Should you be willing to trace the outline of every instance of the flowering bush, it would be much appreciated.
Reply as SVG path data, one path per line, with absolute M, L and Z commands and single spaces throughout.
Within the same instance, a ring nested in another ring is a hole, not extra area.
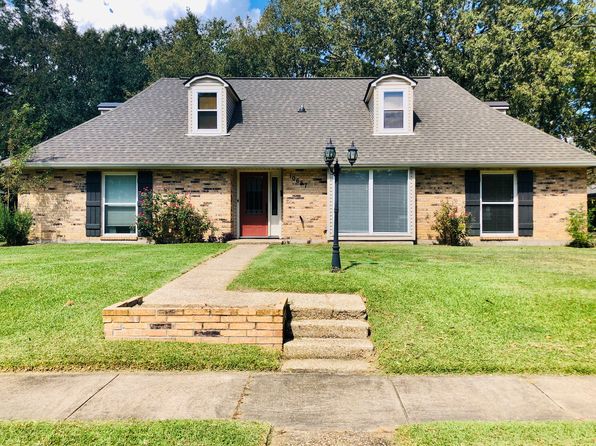
M 571 209 L 568 213 L 567 231 L 572 239 L 568 246 L 583 248 L 587 248 L 595 246 L 596 242 L 595 236 L 588 231 L 588 217 L 586 211 L 581 207 L 578 209 Z
M 140 234 L 149 238 L 160 244 L 185 243 L 194 243 L 204 241 L 206 232 L 213 232 L 215 228 L 204 211 L 199 211 L 193 207 L 188 196 L 183 196 L 171 193 L 167 194 L 161 194 L 148 191 L 141 194 L 139 215 L 137 219 L 138 230 Z
M 468 238 L 469 225 L 471 217 L 468 213 L 463 212 L 459 212 L 458 207 L 448 201 L 442 201 L 439 210 L 434 213 L 434 223 L 430 228 L 438 233 L 437 240 L 440 245 L 462 246 L 466 246 L 470 244 Z

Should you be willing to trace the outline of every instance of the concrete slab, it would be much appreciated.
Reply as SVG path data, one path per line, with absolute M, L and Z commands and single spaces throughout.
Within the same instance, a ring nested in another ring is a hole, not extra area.
M 448 420 L 490 420 L 494 421 L 507 420 L 554 420 L 568 418 L 567 414 L 536 388 L 521 378 L 512 376 L 464 376 L 442 377 L 405 376 L 391 378 L 396 387 L 408 415 L 408 422 L 422 422 Z
M 541 376 L 539 377 L 531 377 L 527 380 L 534 384 L 557 404 L 578 419 L 583 419 L 596 420 L 596 376 L 566 376 L 562 377 L 550 376 Z
M 145 374 L 122 374 L 74 414 L 71 419 L 93 419 L 104 420 L 133 418 L 140 419 L 219 419 L 232 418 L 248 377 L 247 373 L 207 373 L 189 374 L 185 373 L 175 374 L 149 373 Z
M 294 320 L 307 319 L 366 319 L 366 307 L 361 297 L 353 294 L 311 294 L 289 293 L 279 293 L 285 294 L 292 312 L 292 316 Z
M 0 374 L 0 419 L 7 420 L 62 420 L 66 418 L 104 386 L 117 376 L 117 373 L 93 374 L 59 374 L 28 373 L 24 374 Z
M 166 306 L 171 307 L 175 306 L 212 307 L 222 308 L 229 307 L 238 308 L 242 307 L 259 308 L 276 308 L 285 305 L 286 298 L 276 293 L 253 292 L 216 291 L 212 290 L 198 291 L 180 290 L 175 293 L 165 292 L 146 297 L 143 301 L 142 307 L 159 307 Z
M 277 427 L 302 431 L 327 431 L 350 430 L 356 431 L 391 430 L 398 424 L 405 423 L 405 418 L 393 386 L 387 378 L 375 376 L 359 376 L 312 374 L 263 374 L 252 377 L 242 403 L 239 409 L 240 418 L 268 422 Z
M 195 293 L 209 290 L 224 291 L 228 285 L 238 273 L 246 268 L 254 258 L 267 248 L 268 244 L 252 244 L 250 245 L 237 245 L 221 254 L 209 259 L 158 290 L 145 297 L 145 302 L 149 302 L 154 299 L 161 298 L 174 297 L 181 293 Z
M 340 432 L 308 432 L 294 431 L 274 430 L 270 446 L 343 446 L 347 445 L 356 446 L 393 446 L 393 433 L 368 433 L 348 431 Z

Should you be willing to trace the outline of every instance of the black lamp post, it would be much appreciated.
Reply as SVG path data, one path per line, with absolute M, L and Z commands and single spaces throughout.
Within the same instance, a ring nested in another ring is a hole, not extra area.
M 341 167 L 336 156 L 336 149 L 330 137 L 324 151 L 324 158 L 328 168 L 334 177 L 334 228 L 332 254 L 332 272 L 339 272 L 341 269 L 340 250 L 338 236 L 339 192 L 339 178 L 341 170 Z M 353 141 L 347 151 L 347 159 L 351 166 L 356 162 L 358 155 L 358 151 Z

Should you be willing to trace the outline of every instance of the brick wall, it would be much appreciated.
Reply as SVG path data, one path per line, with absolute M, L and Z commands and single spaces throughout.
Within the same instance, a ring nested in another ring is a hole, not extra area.
M 317 241 L 324 241 L 326 236 L 327 216 L 327 171 L 323 169 L 283 169 L 283 205 L 282 238 L 300 242 Z
M 78 241 L 93 240 L 86 237 L 85 225 L 86 221 L 86 171 L 57 170 L 52 172 L 43 188 L 19 195 L 19 208 L 29 210 L 33 213 L 34 223 L 31 234 L 31 241 Z M 41 172 L 35 172 L 30 175 L 41 175 Z
M 586 169 L 534 169 L 534 237 L 519 237 L 520 242 L 537 242 L 562 243 L 570 240 L 565 230 L 566 224 L 567 210 L 581 206 L 586 206 Z M 442 200 L 449 199 L 462 210 L 465 208 L 464 169 L 416 169 L 417 223 L 417 238 L 420 243 L 431 242 L 435 240 L 436 234 L 430 229 L 434 219 L 434 213 L 438 208 Z
M 560 241 L 561 242 L 568 241 L 569 237 L 565 230 L 568 210 L 582 206 L 586 209 L 587 205 L 587 173 L 585 168 L 581 169 L 534 169 L 534 238 L 538 240 Z
M 434 220 L 434 214 L 439 208 L 442 200 L 449 200 L 456 205 L 463 211 L 465 207 L 464 170 L 456 169 L 416 169 L 416 234 L 418 242 L 425 242 L 434 241 L 436 237 L 436 232 L 431 230 Z
M 282 349 L 285 304 L 278 305 L 273 308 L 193 307 L 146 307 L 142 305 L 142 298 L 137 298 L 105 308 L 102 313 L 106 340 L 151 340 L 214 343 L 221 344 L 252 344 Z
M 235 183 L 235 170 L 210 169 L 208 170 L 164 170 L 154 171 L 153 178 L 155 192 L 172 192 L 189 195 L 193 206 L 206 210 L 210 218 L 218 230 L 218 234 L 229 233 L 235 233 L 235 228 L 233 222 L 233 187 Z

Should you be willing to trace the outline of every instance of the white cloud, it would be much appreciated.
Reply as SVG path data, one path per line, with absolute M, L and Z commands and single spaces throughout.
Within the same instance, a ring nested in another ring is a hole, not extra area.
M 250 0 L 56 0 L 59 7 L 68 7 L 79 28 L 84 30 L 90 27 L 101 29 L 108 29 L 115 25 L 125 24 L 130 27 L 140 27 L 145 26 L 159 28 L 172 23 L 176 19 L 184 15 L 187 9 L 205 18 L 222 17 L 232 21 L 236 16 L 244 17 L 249 16 L 254 19 L 259 18 L 261 11 L 257 8 L 250 8 Z

